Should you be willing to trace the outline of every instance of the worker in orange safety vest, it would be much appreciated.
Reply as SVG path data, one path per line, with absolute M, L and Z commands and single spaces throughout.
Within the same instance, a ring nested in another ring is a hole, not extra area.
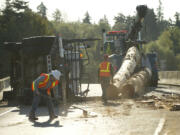
M 49 120 L 51 121 L 56 118 L 59 117 L 55 115 L 54 112 L 52 100 L 50 97 L 51 95 L 51 91 L 54 87 L 58 85 L 58 82 L 60 78 L 61 74 L 61 72 L 57 70 L 54 70 L 49 73 L 50 74 L 43 73 L 34 81 L 32 83 L 33 98 L 32 105 L 29 115 L 29 120 L 32 121 L 39 120 L 37 119 L 39 118 L 35 117 L 35 113 L 40 101 L 42 95 L 43 95 L 47 96 L 46 101 L 47 99 L 47 104 L 50 118 Z
M 107 97 L 106 92 L 108 87 L 110 83 L 110 80 L 113 80 L 113 69 L 111 64 L 108 60 L 108 55 L 106 54 L 104 54 L 104 61 L 99 64 L 98 73 L 98 82 L 102 83 L 101 84 L 102 92 L 102 98 L 105 104 L 106 102 L 107 104 Z

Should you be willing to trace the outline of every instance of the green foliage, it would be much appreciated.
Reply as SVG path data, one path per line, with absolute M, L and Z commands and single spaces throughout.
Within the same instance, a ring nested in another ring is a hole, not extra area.
M 142 30 L 142 39 L 148 41 L 156 40 L 159 35 L 170 26 L 170 23 L 168 21 L 164 20 L 163 19 L 163 17 L 161 17 L 162 19 L 158 20 L 156 14 L 155 14 L 153 9 L 148 9 L 147 12 L 147 14 L 144 19 Z M 126 16 L 121 13 L 118 14 L 118 15 L 114 17 L 115 23 L 114 27 L 113 25 L 113 30 L 124 30 L 122 29 L 130 30 L 132 24 L 135 18 L 135 16 Z
M 91 21 L 91 18 L 88 12 L 87 11 L 83 20 L 83 23 L 91 24 L 90 19 Z
M 157 9 L 157 18 L 159 22 L 163 21 L 163 9 L 161 0 L 159 0 L 159 5 Z
M 127 21 L 125 16 L 121 13 L 119 13 L 118 16 L 116 16 L 114 17 L 115 23 L 114 27 L 113 25 L 113 30 L 117 30 L 115 31 L 119 30 L 122 30 L 127 28 L 127 24 L 126 23 Z
M 0 15 L 0 36 L 1 34 L 0 43 L 7 41 L 10 42 L 22 41 L 22 38 L 30 36 L 48 35 L 52 35 L 53 31 L 52 25 L 51 24 L 46 18 L 42 18 L 41 16 L 36 13 L 32 12 L 31 9 L 28 8 L 27 2 L 25 2 L 20 0 L 16 0 L 12 2 L 7 1 L 8 5 L 6 5 L 6 8 L 2 11 L 2 15 Z
M 177 27 L 172 27 L 165 31 L 159 36 L 158 40 L 154 41 L 151 42 L 146 45 L 145 50 L 147 52 L 151 52 L 153 50 L 157 52 L 160 60 L 165 60 L 166 62 L 166 66 L 167 70 L 180 70 L 180 38 L 179 40 L 180 34 L 180 29 Z
M 59 24 L 53 23 L 53 25 L 56 31 L 56 33 L 60 33 L 62 36 L 62 37 L 67 39 L 74 38 L 101 38 L 102 30 L 101 28 L 105 28 L 109 29 L 109 27 L 105 26 L 103 25 L 105 24 L 98 24 L 100 25 L 93 24 L 95 25 L 85 23 L 77 22 L 69 22 L 67 23 L 63 22 L 61 23 L 57 23 Z
M 173 48 L 172 48 L 175 55 L 178 55 L 180 52 L 180 28 L 178 27 L 172 27 L 174 28 L 169 28 L 170 34 L 170 39 L 172 40 L 173 44 Z
M 59 9 L 56 9 L 54 13 L 53 14 L 53 21 L 56 23 L 60 23 L 62 21 L 62 17 L 61 13 Z
M 99 23 L 97 24 L 92 24 L 77 22 L 67 22 L 53 23 L 53 25 L 56 31 L 56 33 L 60 33 L 61 36 L 66 39 L 83 38 L 102 38 L 102 29 L 110 30 L 110 26 L 105 16 L 104 18 L 100 19 Z M 90 73 L 89 76 L 89 78 L 91 82 L 95 82 L 97 77 L 97 72 L 98 66 L 101 60 L 100 47 L 102 44 L 102 42 L 101 41 L 97 41 L 93 42 L 85 42 L 92 47 L 88 48 L 88 52 L 90 60 L 89 66 L 88 64 L 85 69 L 86 71 L 86 73 Z
M 148 9 L 147 11 L 147 15 L 146 15 L 143 23 L 142 34 L 142 38 L 146 40 L 147 41 L 149 41 L 156 40 L 158 36 L 158 32 L 159 34 L 156 20 L 156 16 L 153 9 Z
M 96 31 L 100 32 L 97 34 L 101 35 L 103 30 L 108 31 L 112 30 L 111 29 L 111 27 L 108 21 L 108 20 L 104 14 L 104 17 L 99 20 L 97 27 L 98 30 Z
M 12 6 L 16 9 L 16 11 L 24 10 L 28 9 L 28 5 L 27 4 L 29 3 L 21 0 L 15 0 L 12 2 Z
M 41 3 L 37 8 L 38 12 L 42 17 L 46 18 L 46 12 L 47 8 L 46 7 L 43 3 L 42 1 Z
M 178 54 L 177 56 L 176 54 L 177 64 L 176 62 L 177 66 L 177 69 L 180 70 L 180 54 Z
M 175 25 L 180 28 L 180 13 L 176 12 L 175 15 L 174 15 L 176 20 Z

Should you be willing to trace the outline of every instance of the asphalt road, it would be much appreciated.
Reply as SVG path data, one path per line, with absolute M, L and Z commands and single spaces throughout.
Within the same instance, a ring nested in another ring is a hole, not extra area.
M 144 96 L 139 98 L 133 99 L 122 99 L 112 100 L 108 101 L 108 104 L 104 105 L 101 100 L 101 87 L 97 84 L 91 84 L 89 93 L 86 101 L 69 104 L 65 107 L 61 106 L 55 106 L 55 111 L 60 117 L 51 122 L 48 121 L 49 118 L 46 106 L 40 106 L 37 111 L 38 121 L 34 123 L 28 121 L 28 113 L 30 109 L 30 106 L 21 105 L 11 102 L 1 102 L 0 107 L 0 135 L 58 135 L 62 134 L 71 135 L 180 135 L 180 111 L 170 111 L 170 107 L 174 104 L 180 104 L 180 96 L 177 94 L 180 90 L 172 88 L 162 86 L 152 91 L 150 91 Z M 87 110 L 87 115 L 83 114 L 83 110 Z

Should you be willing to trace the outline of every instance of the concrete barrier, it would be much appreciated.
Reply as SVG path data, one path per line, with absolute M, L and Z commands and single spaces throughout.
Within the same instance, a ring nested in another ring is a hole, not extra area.
M 176 85 L 180 85 L 180 71 L 161 71 L 158 73 L 160 81 L 159 79 L 158 83 L 161 84 L 165 84 Z
M 2 91 L 4 89 L 9 87 L 10 85 L 10 77 L 5 77 L 7 78 L 0 79 L 0 91 Z

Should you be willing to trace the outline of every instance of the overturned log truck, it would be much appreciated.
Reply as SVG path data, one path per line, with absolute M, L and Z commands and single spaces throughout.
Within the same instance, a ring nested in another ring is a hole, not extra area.
M 10 81 L 12 90 L 10 94 L 14 95 L 11 96 L 21 101 L 26 104 L 31 103 L 32 97 L 32 92 L 31 87 L 32 81 L 36 78 L 42 73 L 49 73 L 52 69 L 57 69 L 61 71 L 62 75 L 58 88 L 53 91 L 58 93 L 54 95 L 57 95 L 65 102 L 69 99 L 76 96 L 83 96 L 81 89 L 81 84 L 84 77 L 89 75 L 84 72 L 85 66 L 89 63 L 88 48 L 90 48 L 93 41 L 100 40 L 98 39 L 64 39 L 59 36 L 36 36 L 34 37 L 25 38 L 20 42 L 5 42 L 2 48 L 8 52 L 9 52 L 9 58 L 11 58 L 6 61 L 10 61 L 9 68 L 10 66 L 10 72 L 8 73 L 10 77 Z M 88 84 L 87 90 L 89 86 Z
M 143 5 L 141 5 L 136 7 L 137 13 L 137 15 L 133 25 L 132 26 L 129 32 L 126 30 L 117 31 L 113 31 L 106 33 L 104 31 L 104 44 L 103 48 L 104 52 L 109 54 L 109 58 L 112 63 L 115 70 L 115 74 L 113 78 L 113 82 L 109 87 L 107 90 L 107 94 L 108 98 L 115 98 L 119 96 L 120 95 L 123 97 L 132 97 L 136 94 L 139 94 L 143 92 L 147 86 L 150 86 L 153 78 L 156 76 L 155 81 L 153 80 L 157 86 L 158 77 L 157 76 L 157 71 L 156 69 L 156 73 L 152 74 L 152 65 L 149 60 L 149 55 L 145 55 L 142 49 L 142 45 L 146 42 L 141 40 L 140 35 L 140 31 L 142 27 L 142 23 L 146 14 L 147 10 L 147 6 Z

